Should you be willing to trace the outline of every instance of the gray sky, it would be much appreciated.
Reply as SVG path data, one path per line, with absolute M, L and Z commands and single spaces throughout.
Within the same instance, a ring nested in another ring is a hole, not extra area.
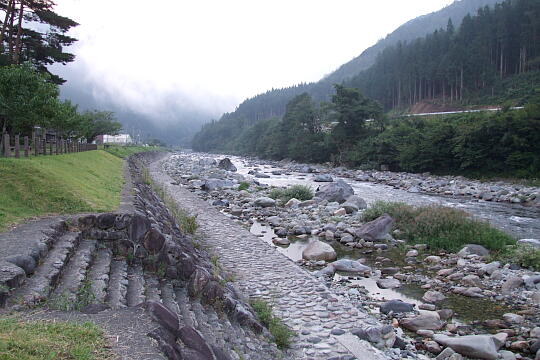
M 173 102 L 175 107 L 205 112 L 215 116 L 225 111 L 231 111 L 244 99 L 273 88 L 285 87 L 302 82 L 316 81 L 351 59 L 407 21 L 420 15 L 432 12 L 450 4 L 453 0 L 269 0 L 265 1 L 251 0 L 165 0 L 158 2 L 135 0 L 57 0 L 57 11 L 82 24 L 71 32 L 79 41 L 72 51 L 77 55 L 77 60 L 60 71 L 63 77 L 89 89 L 98 100 L 106 100 L 142 113 L 160 110 Z

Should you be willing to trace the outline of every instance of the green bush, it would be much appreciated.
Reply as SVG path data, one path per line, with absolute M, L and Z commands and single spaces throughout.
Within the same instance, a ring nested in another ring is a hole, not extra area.
M 376 202 L 362 214 L 363 221 L 370 221 L 386 213 L 395 220 L 394 227 L 401 231 L 401 236 L 412 244 L 426 244 L 432 249 L 442 249 L 450 251 L 456 251 L 466 244 L 479 244 L 491 250 L 500 250 L 516 242 L 513 238 L 485 222 L 473 219 L 464 211 L 447 207 L 437 206 L 423 206 L 415 207 L 401 203 L 389 202 Z
M 279 318 L 273 316 L 271 307 L 265 301 L 261 300 L 253 300 L 251 304 L 256 313 L 258 318 L 264 326 L 268 328 L 270 332 L 273 336 L 276 344 L 280 349 L 288 348 L 290 345 L 290 340 L 293 335 L 294 337 L 294 332 L 287 327 Z
M 249 189 L 250 185 L 249 183 L 245 182 L 241 182 L 238 187 L 238 191 L 246 190 Z
M 515 246 L 510 246 L 504 249 L 495 255 L 493 259 L 499 260 L 506 263 L 513 263 L 525 268 L 531 268 L 536 271 L 540 271 L 540 249 L 536 249 L 530 246 L 524 245 L 513 245 Z
M 278 199 L 284 203 L 288 202 L 290 199 L 295 198 L 301 201 L 309 200 L 313 198 L 313 192 L 311 188 L 307 186 L 303 185 L 294 185 L 285 189 L 275 188 L 270 191 L 269 197 L 273 199 L 278 200 Z

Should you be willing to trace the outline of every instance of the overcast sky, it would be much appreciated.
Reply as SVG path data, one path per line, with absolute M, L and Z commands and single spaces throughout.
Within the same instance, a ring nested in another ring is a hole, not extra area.
M 60 71 L 66 79 L 88 87 L 97 99 L 106 99 L 136 111 L 154 111 L 174 99 L 175 106 L 204 111 L 214 115 L 233 110 L 242 100 L 269 89 L 318 80 L 352 58 L 408 20 L 438 10 L 453 0 L 266 0 L 165 0 L 157 2 L 137 0 L 58 0 L 57 12 L 73 19 L 82 24 L 70 33 L 80 40 L 72 50 L 77 56 L 76 62 L 68 65 Z

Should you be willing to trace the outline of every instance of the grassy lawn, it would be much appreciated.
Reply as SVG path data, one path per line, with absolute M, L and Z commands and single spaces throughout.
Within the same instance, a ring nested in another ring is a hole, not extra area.
M 16 159 L 0 158 L 0 231 L 5 229 L 11 224 L 17 223 L 32 217 L 53 214 L 64 214 L 86 212 L 103 212 L 115 210 L 119 204 L 121 190 L 123 183 L 123 159 L 100 150 L 52 156 L 45 156 Z
M 79 324 L 64 322 L 36 321 L 28 322 L 12 319 L 0 319 L 0 359 L 5 360 L 69 360 L 97 360 L 114 359 L 101 330 L 93 324 L 89 323 Z
M 160 147 L 154 147 L 150 146 L 146 147 L 142 146 L 125 146 L 111 145 L 104 149 L 105 151 L 114 155 L 121 158 L 126 158 L 133 154 L 141 152 L 152 151 L 159 151 L 164 149 Z

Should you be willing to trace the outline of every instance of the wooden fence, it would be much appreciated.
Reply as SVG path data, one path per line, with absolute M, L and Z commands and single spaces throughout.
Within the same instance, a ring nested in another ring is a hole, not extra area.
M 97 145 L 61 139 L 49 139 L 45 136 L 37 136 L 33 134 L 31 139 L 27 136 L 23 136 L 23 143 L 21 147 L 20 135 L 15 135 L 12 143 L 10 134 L 3 134 L 3 153 L 5 157 L 11 157 L 20 158 L 21 156 L 28 157 L 31 155 L 37 156 L 42 155 L 55 155 L 93 150 L 97 150 Z

